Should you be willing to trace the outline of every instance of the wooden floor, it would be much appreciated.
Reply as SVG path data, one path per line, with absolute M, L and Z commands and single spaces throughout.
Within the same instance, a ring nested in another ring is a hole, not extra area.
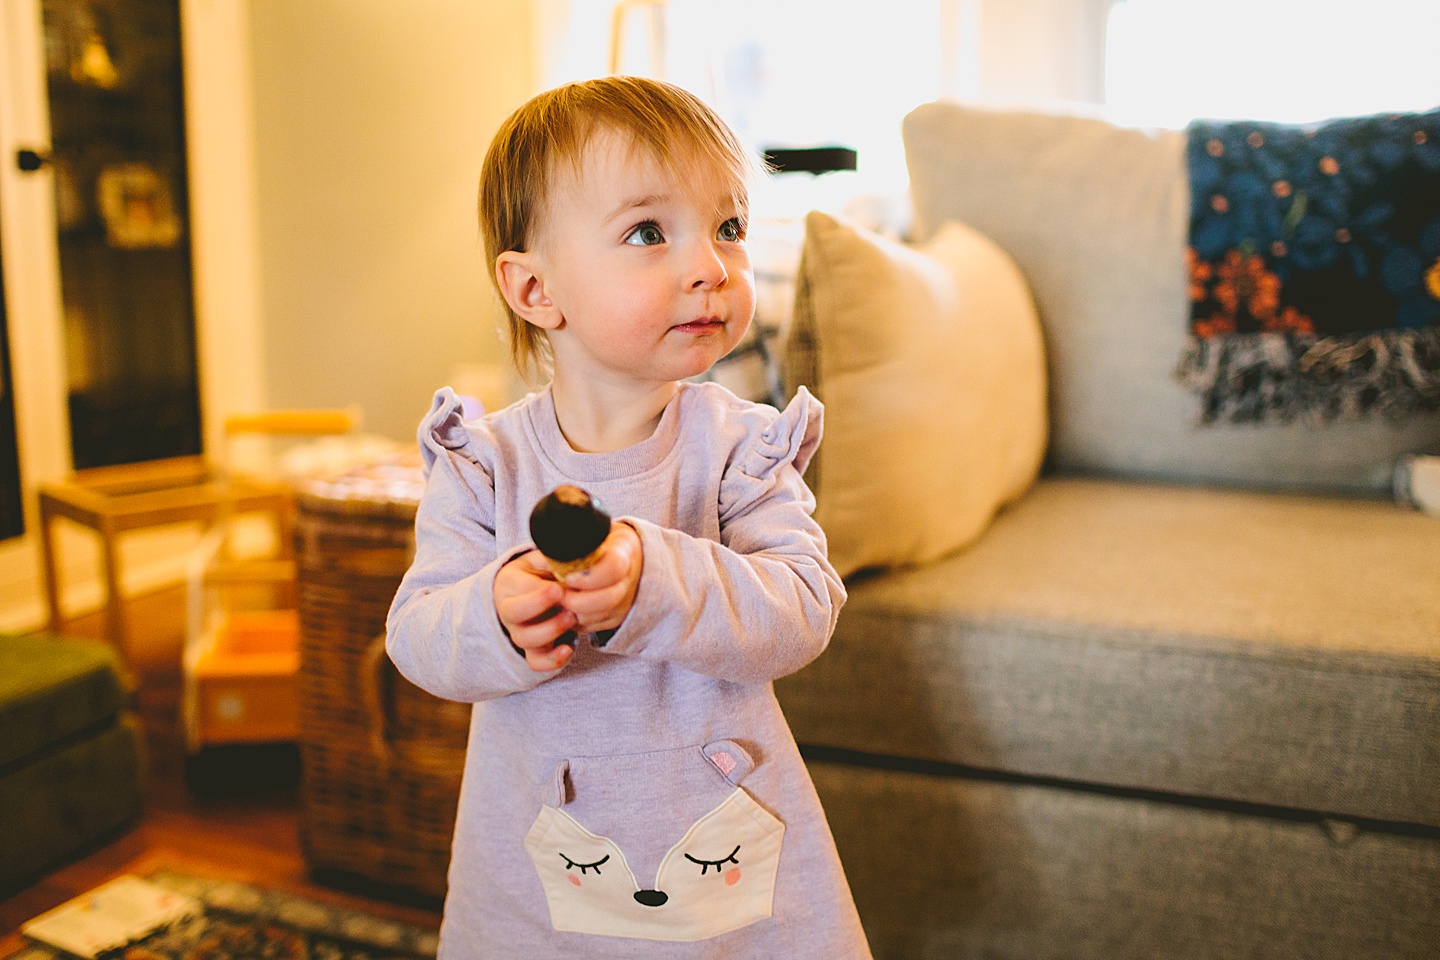
M 183 593 L 178 588 L 131 600 L 127 610 L 133 642 L 132 659 L 139 675 L 138 709 L 146 735 L 150 766 L 145 809 L 139 820 L 39 879 L 34 885 L 0 901 L 0 958 L 16 951 L 23 941 L 15 931 L 19 924 L 120 874 L 142 874 L 163 867 L 282 889 L 324 901 L 356 906 L 396 919 L 432 927 L 439 925 L 437 906 L 402 897 L 377 898 L 374 892 L 350 885 L 321 885 L 308 875 L 299 844 L 298 755 L 292 746 L 211 750 L 187 762 L 179 727 L 180 656 L 183 633 Z M 67 625 L 67 634 L 100 637 L 100 622 L 92 616 Z

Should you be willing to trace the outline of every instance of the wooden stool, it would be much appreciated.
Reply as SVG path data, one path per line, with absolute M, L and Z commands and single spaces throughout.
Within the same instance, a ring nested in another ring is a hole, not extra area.
M 69 481 L 42 485 L 38 492 L 44 577 L 50 630 L 59 631 L 61 622 L 58 550 L 53 527 L 59 516 L 96 531 L 101 542 L 101 566 L 105 587 L 105 637 L 125 663 L 129 661 L 118 545 L 120 535 L 131 530 L 185 522 L 213 523 L 223 499 L 235 513 L 266 511 L 276 516 L 281 551 L 292 552 L 293 497 L 285 485 L 242 479 L 222 481 L 202 456 L 181 458 L 77 471 Z

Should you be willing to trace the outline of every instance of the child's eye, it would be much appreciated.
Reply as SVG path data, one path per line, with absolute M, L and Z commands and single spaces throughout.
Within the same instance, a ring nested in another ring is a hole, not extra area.
M 717 860 L 704 860 L 685 854 L 685 859 L 702 866 L 702 876 L 705 875 L 710 867 L 715 867 L 718 873 L 723 865 L 727 863 L 734 863 L 738 866 L 739 862 L 737 856 L 740 847 L 738 844 L 727 857 Z
M 582 876 L 586 874 L 589 870 L 594 869 L 597 875 L 601 875 L 600 866 L 609 860 L 610 856 L 608 854 L 597 861 L 587 864 L 578 863 L 572 860 L 563 853 L 558 853 L 566 863 L 566 869 L 578 868 Z
M 739 217 L 725 221 L 717 231 L 717 235 L 720 240 L 730 242 L 737 242 L 745 238 L 745 227 Z
M 664 243 L 665 238 L 657 224 L 648 221 L 637 225 L 626 235 L 624 242 L 631 245 L 655 245 Z

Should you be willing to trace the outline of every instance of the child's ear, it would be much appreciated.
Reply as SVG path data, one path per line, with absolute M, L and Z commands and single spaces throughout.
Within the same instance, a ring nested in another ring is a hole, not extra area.
M 506 251 L 497 256 L 495 267 L 497 284 L 502 295 L 514 312 L 524 320 L 543 329 L 557 329 L 563 321 L 563 316 L 553 301 L 546 293 L 539 263 L 532 252 Z

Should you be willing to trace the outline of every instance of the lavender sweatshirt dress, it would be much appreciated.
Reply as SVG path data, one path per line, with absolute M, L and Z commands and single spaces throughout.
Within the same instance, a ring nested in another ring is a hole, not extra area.
M 464 423 L 459 400 L 446 388 L 418 432 L 429 478 L 416 520 L 416 555 L 389 612 L 387 646 L 402 675 L 437 696 L 474 703 L 439 949 L 442 960 L 546 958 L 710 958 L 851 960 L 870 956 L 822 809 L 772 690 L 772 681 L 813 661 L 827 643 L 846 594 L 826 556 L 824 534 L 811 518 L 815 501 L 800 476 L 821 435 L 822 405 L 803 390 L 783 412 L 741 400 L 718 385 L 682 384 L 651 437 L 619 452 L 575 453 L 561 435 L 548 389 L 482 419 Z M 533 673 L 503 633 L 493 607 L 493 581 L 501 564 L 529 547 L 528 519 L 535 502 L 561 483 L 580 485 L 640 534 L 645 559 L 632 610 L 612 636 L 581 636 L 570 663 L 553 673 Z

